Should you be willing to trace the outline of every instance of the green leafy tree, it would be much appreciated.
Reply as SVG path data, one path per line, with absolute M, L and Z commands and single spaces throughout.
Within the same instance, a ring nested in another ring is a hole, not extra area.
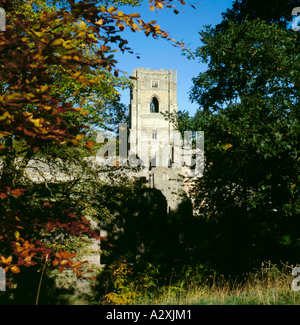
M 229 272 L 241 272 L 264 259 L 285 260 L 294 260 L 298 259 L 300 222 L 299 217 L 299 84 L 299 34 L 287 28 L 292 9 L 292 5 L 280 7 L 281 2 L 277 1 L 271 6 L 265 5 L 258 8 L 252 1 L 236 1 L 233 5 L 223 16 L 223 21 L 214 28 L 208 26 L 200 33 L 202 45 L 195 51 L 195 56 L 208 65 L 208 69 L 193 79 L 193 87 L 190 94 L 192 101 L 197 102 L 200 108 L 193 121 L 193 129 L 205 131 L 205 148 L 206 164 L 203 178 L 197 180 L 193 192 L 196 207 L 201 215 L 211 227 L 210 238 L 206 237 L 207 253 L 219 268 Z

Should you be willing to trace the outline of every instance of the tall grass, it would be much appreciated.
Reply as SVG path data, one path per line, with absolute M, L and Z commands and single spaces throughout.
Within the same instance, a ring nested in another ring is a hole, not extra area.
M 173 285 L 162 288 L 157 288 L 157 292 L 151 296 L 146 292 L 138 297 L 135 303 L 140 304 L 151 304 L 166 305 L 170 304 L 183 305 L 300 305 L 300 291 L 293 291 L 291 288 L 292 281 L 295 277 L 291 273 L 292 267 L 286 265 L 280 268 L 270 263 L 263 264 L 261 268 L 247 274 L 238 280 L 229 279 L 222 276 L 214 276 L 212 283 L 201 283 L 203 284 L 192 283 L 185 287 Z

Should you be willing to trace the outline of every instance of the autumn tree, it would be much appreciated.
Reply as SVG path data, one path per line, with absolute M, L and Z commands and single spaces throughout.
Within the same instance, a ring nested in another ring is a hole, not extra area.
M 30 1 L 13 1 L 0 0 L 0 6 L 6 10 L 6 31 L 0 33 L 0 153 L 1 159 L 0 204 L 1 226 L 0 243 L 1 247 L 0 266 L 5 269 L 7 276 L 19 273 L 23 267 L 50 264 L 59 268 L 61 273 L 67 267 L 80 275 L 82 272 L 82 262 L 74 261 L 75 252 L 64 249 L 55 250 L 46 245 L 42 234 L 52 233 L 59 229 L 65 233 L 77 237 L 84 235 L 98 239 L 98 235 L 92 228 L 84 213 L 85 208 L 95 208 L 99 218 L 105 214 L 104 207 L 96 203 L 97 193 L 93 193 L 95 182 L 81 188 L 76 182 L 83 175 L 80 168 L 74 180 L 66 184 L 50 183 L 45 181 L 38 185 L 33 183 L 24 173 L 25 168 L 35 157 L 59 157 L 70 165 L 70 156 L 79 157 L 77 153 L 86 150 L 92 152 L 93 143 L 90 137 L 96 127 L 104 128 L 116 118 L 123 118 L 119 111 L 125 108 L 119 102 L 118 89 L 128 86 L 129 82 L 126 78 L 118 76 L 118 69 L 114 54 L 115 50 L 124 51 L 130 50 L 127 40 L 121 36 L 124 29 L 143 32 L 148 36 L 167 39 L 174 42 L 166 31 L 162 30 L 155 22 L 145 22 L 138 13 L 126 14 L 117 8 L 119 4 L 138 5 L 138 1 L 125 0 L 115 1 Z M 173 0 L 149 0 L 150 9 L 174 8 Z M 92 204 L 78 204 L 79 201 Z M 96 180 L 94 175 L 89 178 Z M 179 1 L 183 6 L 184 0 Z

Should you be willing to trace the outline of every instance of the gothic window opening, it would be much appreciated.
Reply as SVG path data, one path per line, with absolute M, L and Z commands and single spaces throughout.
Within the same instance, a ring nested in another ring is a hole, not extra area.
M 157 139 L 157 133 L 158 132 L 154 131 L 152 133 L 152 139 L 155 140 Z
M 152 88 L 158 88 L 158 81 L 152 81 Z
M 150 112 L 153 113 L 158 113 L 159 111 L 159 103 L 157 98 L 155 97 L 154 96 L 150 104 Z

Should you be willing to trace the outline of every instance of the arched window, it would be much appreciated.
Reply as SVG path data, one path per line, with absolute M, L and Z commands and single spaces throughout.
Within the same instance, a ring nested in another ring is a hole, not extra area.
M 155 140 L 157 139 L 157 131 L 153 131 L 152 134 L 152 139 Z
M 159 111 L 159 103 L 157 98 L 155 97 L 154 96 L 150 104 L 150 112 L 153 113 L 158 113 Z

